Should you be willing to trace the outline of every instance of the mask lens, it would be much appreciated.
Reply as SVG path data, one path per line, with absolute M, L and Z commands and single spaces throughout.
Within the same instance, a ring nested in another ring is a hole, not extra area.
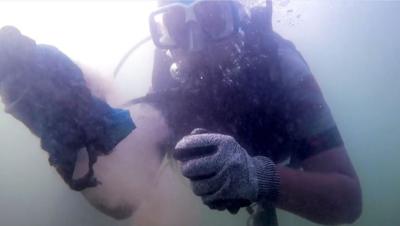
M 202 27 L 202 28 L 212 39 L 216 40 L 225 38 L 231 35 L 235 32 L 235 19 L 233 9 L 229 1 L 202 1 L 194 6 L 194 10 L 198 21 Z
M 163 11 L 157 13 L 153 15 L 152 19 L 154 24 L 153 28 L 155 32 L 153 30 L 153 37 L 155 34 L 156 41 L 161 45 L 167 47 L 175 47 L 184 40 L 185 35 L 187 30 L 185 22 L 185 10 L 181 7 L 177 6 L 175 7 L 171 7 Z

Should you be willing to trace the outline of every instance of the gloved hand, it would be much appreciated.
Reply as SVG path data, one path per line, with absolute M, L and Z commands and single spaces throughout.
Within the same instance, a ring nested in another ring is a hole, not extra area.
M 240 207 L 247 206 L 254 202 L 263 202 L 274 201 L 277 196 L 279 184 L 279 178 L 277 174 L 275 165 L 269 158 L 260 156 L 256 157 L 252 157 L 237 143 L 233 137 L 220 134 L 206 133 L 198 134 L 199 130 L 197 129 L 190 135 L 185 137 L 177 143 L 174 154 L 174 158 L 182 162 L 181 169 L 184 176 L 190 179 L 193 191 L 197 195 L 201 197 L 204 203 L 212 209 L 224 210 L 227 209 L 232 213 L 236 213 Z

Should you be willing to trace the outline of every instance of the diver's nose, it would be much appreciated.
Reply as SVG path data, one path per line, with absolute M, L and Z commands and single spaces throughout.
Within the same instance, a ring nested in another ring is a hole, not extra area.
M 200 51 L 204 48 L 205 42 L 204 32 L 202 30 L 199 24 L 195 22 L 190 22 L 189 26 L 188 35 L 188 41 L 187 50 L 190 52 L 196 52 Z

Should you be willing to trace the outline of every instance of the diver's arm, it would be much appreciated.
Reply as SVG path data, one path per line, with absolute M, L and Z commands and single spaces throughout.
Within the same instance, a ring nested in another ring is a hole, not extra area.
M 361 190 L 357 176 L 349 158 L 332 115 L 318 84 L 304 58 L 292 43 L 276 35 L 278 46 L 278 54 L 280 62 L 280 68 L 282 83 L 282 94 L 280 115 L 291 115 L 286 118 L 288 125 L 295 125 L 293 136 L 298 136 L 306 147 L 298 153 L 302 162 L 302 171 L 292 169 L 282 166 L 278 166 L 278 170 L 281 180 L 280 194 L 277 203 L 277 207 L 287 210 L 315 222 L 331 225 L 354 222 L 361 214 Z
M 362 209 L 361 188 L 356 174 L 343 145 L 320 153 L 303 161 L 302 166 L 304 171 L 294 170 L 283 166 L 277 167 L 281 178 L 281 182 L 280 195 L 277 202 L 277 207 L 291 212 L 320 224 L 333 225 L 353 222 L 360 216 Z

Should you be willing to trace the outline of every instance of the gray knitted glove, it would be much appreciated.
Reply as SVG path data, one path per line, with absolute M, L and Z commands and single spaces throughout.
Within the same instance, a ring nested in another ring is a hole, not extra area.
M 227 135 L 207 133 L 199 134 L 194 134 L 199 130 L 195 130 L 192 135 L 186 136 L 176 145 L 175 149 L 174 158 L 182 162 L 181 169 L 184 176 L 190 179 L 194 193 L 202 198 L 203 202 L 212 209 L 224 210 L 227 209 L 232 213 L 236 213 L 240 207 L 248 206 L 253 202 L 257 202 L 272 201 L 276 198 L 279 185 L 279 179 L 276 172 L 275 164 L 268 157 L 252 157 L 237 143 L 233 137 Z

